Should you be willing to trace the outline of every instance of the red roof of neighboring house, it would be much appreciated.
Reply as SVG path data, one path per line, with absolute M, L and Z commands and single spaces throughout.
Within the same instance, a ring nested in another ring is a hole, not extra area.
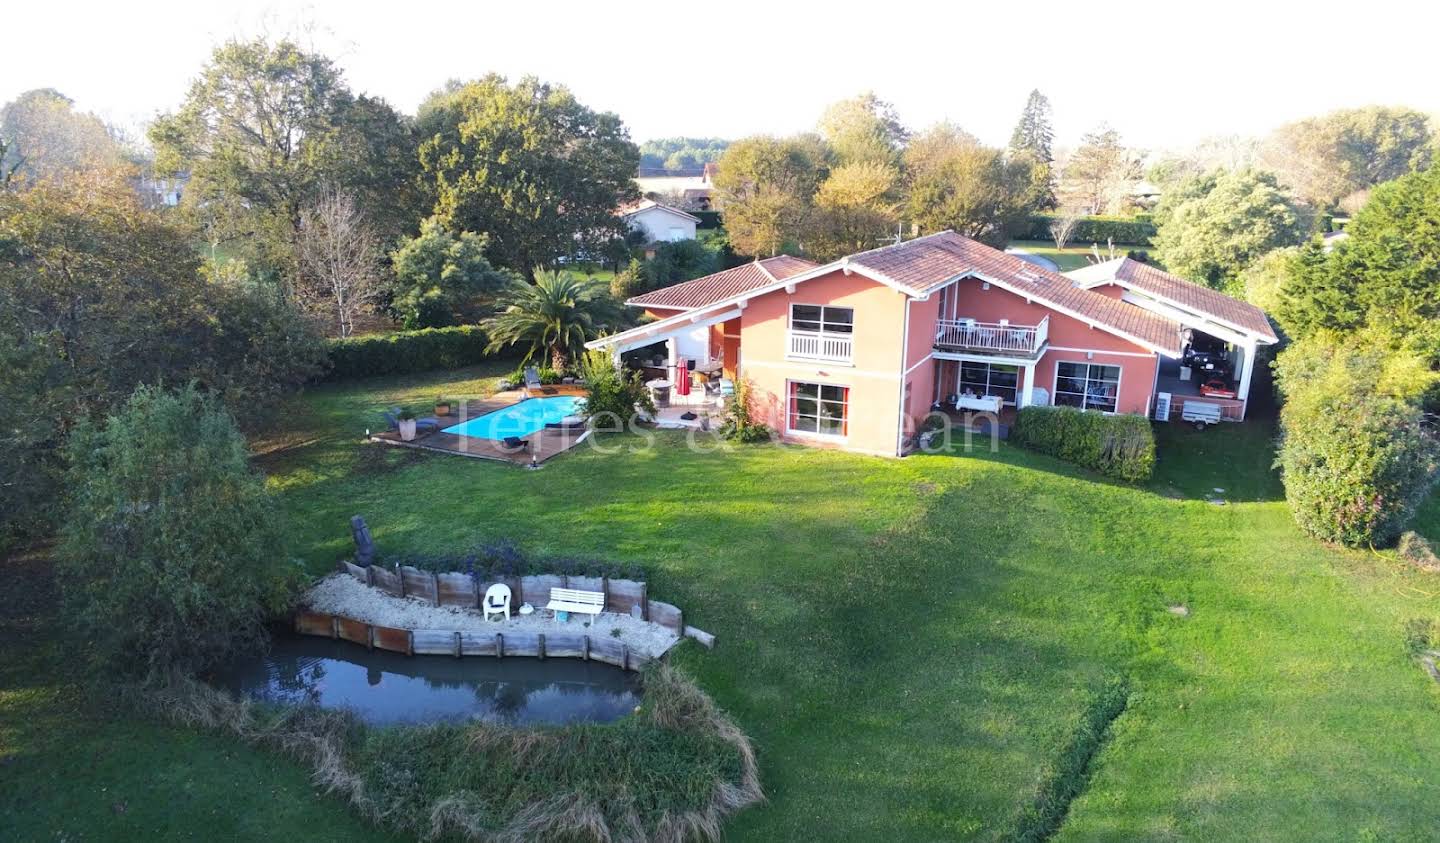
M 916 295 L 925 295 L 959 278 L 974 275 L 1048 307 L 1176 356 L 1181 352 L 1181 323 L 1076 285 L 1071 279 L 952 232 L 948 231 L 853 255 L 841 261 L 846 267 Z
M 780 255 L 650 292 L 627 300 L 626 304 L 649 308 L 687 310 L 706 306 L 785 279 L 819 266 L 811 261 L 786 255 Z
M 1273 343 L 1279 341 L 1266 315 L 1260 308 L 1205 286 L 1191 282 L 1144 263 L 1128 258 L 1120 258 L 1074 271 L 1069 276 L 1090 287 L 1112 281 L 1137 290 L 1214 320 L 1257 335 L 1263 340 Z

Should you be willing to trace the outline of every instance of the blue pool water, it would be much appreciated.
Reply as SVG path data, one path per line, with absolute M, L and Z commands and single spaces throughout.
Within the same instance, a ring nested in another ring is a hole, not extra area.
M 547 424 L 559 422 L 568 416 L 577 415 L 583 398 L 576 396 L 556 396 L 523 400 L 509 407 L 477 417 L 444 429 L 443 432 L 462 436 L 499 440 L 509 437 L 523 437 L 542 429 Z

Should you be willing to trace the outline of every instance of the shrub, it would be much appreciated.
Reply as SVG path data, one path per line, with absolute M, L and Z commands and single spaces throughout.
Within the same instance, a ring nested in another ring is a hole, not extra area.
M 755 422 L 752 417 L 752 403 L 750 397 L 750 387 L 747 380 L 737 379 L 734 394 L 726 406 L 723 421 L 719 431 L 720 435 L 728 440 L 749 444 L 753 444 L 771 440 L 773 432 L 768 426 Z
M 423 221 L 418 236 L 403 240 L 391 256 L 394 278 L 388 310 L 406 328 L 410 330 L 449 326 L 475 315 L 473 306 L 476 296 L 498 291 L 511 281 L 506 273 L 494 269 L 484 256 L 489 241 L 487 235 L 464 232 L 456 235 L 446 230 L 436 217 Z
M 655 409 L 649 390 L 645 386 L 640 372 L 616 366 L 607 351 L 597 349 L 586 352 L 581 361 L 581 372 L 585 380 L 588 395 L 583 404 L 583 412 L 592 417 L 604 415 L 613 417 L 622 423 L 628 423 L 635 414 L 637 405 L 646 412 L 653 414 Z
M 1422 426 L 1423 413 L 1417 402 L 1382 390 L 1383 369 L 1374 353 L 1348 348 L 1325 348 L 1303 342 L 1282 353 L 1276 369 L 1286 401 L 1281 414 L 1281 441 L 1276 463 L 1282 472 L 1287 500 L 1299 526 L 1314 537 L 1351 546 L 1382 545 L 1395 541 L 1431 488 L 1437 467 L 1437 442 Z
M 1152 475 L 1155 459 L 1155 441 L 1149 419 L 1138 415 L 1112 415 L 1083 411 L 1070 407 L 1032 407 L 1020 408 L 1008 441 L 1092 469 L 1113 478 L 1130 482 L 1144 481 Z
M 1106 243 L 1111 241 L 1119 245 L 1149 246 L 1156 233 L 1156 225 L 1147 214 L 1133 217 L 1089 216 L 1081 218 L 1074 228 L 1069 239 L 1074 244 Z M 1035 240 L 1052 240 L 1051 226 L 1058 216 L 1051 214 L 1035 214 L 1013 235 L 1018 239 Z
M 562 382 L 563 378 L 575 374 L 567 370 L 563 371 L 557 370 L 549 366 L 538 366 L 537 371 L 541 383 L 548 385 L 558 384 Z M 505 377 L 510 383 L 520 384 L 524 383 L 526 365 L 522 364 Z
M 67 618 L 84 643 L 83 652 L 99 667 L 138 673 L 199 669 L 265 643 L 264 620 L 286 609 L 298 583 L 298 571 L 286 558 L 279 518 L 261 475 L 249 468 L 247 447 L 228 412 L 190 385 L 176 394 L 143 385 L 102 427 L 84 421 L 72 435 L 68 448 L 71 503 L 64 519 L 59 555 Z
M 457 326 L 332 340 L 329 347 L 330 365 L 329 379 L 336 380 L 384 375 L 416 373 L 436 369 L 457 368 L 476 364 L 490 357 L 486 350 L 488 336 L 477 326 Z
M 1401 558 L 1421 569 L 1431 571 L 1440 571 L 1440 560 L 1430 542 L 1414 531 L 1407 531 L 1401 536 L 1397 549 Z

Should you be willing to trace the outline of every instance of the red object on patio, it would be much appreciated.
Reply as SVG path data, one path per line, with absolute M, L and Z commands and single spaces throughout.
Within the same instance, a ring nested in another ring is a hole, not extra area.
M 691 375 L 686 361 L 682 360 L 676 365 L 675 386 L 675 390 L 678 395 L 685 396 L 689 396 L 691 389 Z
M 1237 392 L 1222 380 L 1217 378 L 1213 378 L 1202 383 L 1199 388 L 1200 396 L 1233 399 L 1237 398 Z

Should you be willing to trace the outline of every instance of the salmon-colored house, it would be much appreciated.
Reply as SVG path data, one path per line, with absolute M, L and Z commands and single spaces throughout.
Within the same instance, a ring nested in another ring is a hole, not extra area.
M 788 440 L 883 455 L 902 455 L 912 447 L 917 427 L 932 410 L 1009 412 L 1008 408 L 1053 404 L 1109 413 L 1179 415 L 1187 400 L 1214 404 L 1225 420 L 1243 420 L 1257 346 L 1277 342 L 1266 316 L 1252 306 L 1126 258 L 1062 275 L 951 232 L 943 232 L 818 265 L 789 255 L 767 259 L 632 298 L 626 303 L 643 309 L 656 320 L 589 344 L 623 356 L 657 357 L 671 382 L 698 371 L 749 382 L 755 412 Z

